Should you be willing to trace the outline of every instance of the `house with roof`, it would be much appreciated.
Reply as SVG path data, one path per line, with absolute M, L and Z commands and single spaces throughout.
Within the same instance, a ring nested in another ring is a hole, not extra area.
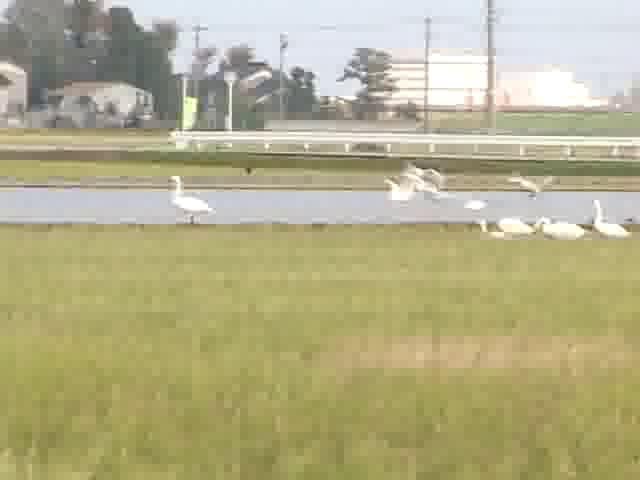
M 28 77 L 25 70 L 9 61 L 0 61 L 0 124 L 10 126 L 21 126 L 23 121 L 23 117 L 28 105 Z
M 100 127 L 101 120 L 107 120 L 111 126 L 128 126 L 128 121 L 133 118 L 150 118 L 153 113 L 153 94 L 144 90 L 123 82 L 74 82 L 61 88 L 49 91 L 47 96 L 49 103 L 53 105 L 59 117 L 69 117 L 76 127 Z

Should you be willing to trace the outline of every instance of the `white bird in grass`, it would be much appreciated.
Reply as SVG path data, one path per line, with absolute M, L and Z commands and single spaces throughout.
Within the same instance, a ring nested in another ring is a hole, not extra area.
M 594 228 L 601 234 L 607 237 L 618 238 L 625 238 L 630 236 L 631 232 L 627 231 L 625 228 L 618 224 L 610 223 L 603 220 L 602 208 L 599 200 L 595 199 L 593 203 L 596 210 L 596 216 L 593 223 Z
M 497 223 L 497 227 L 502 231 L 509 234 L 514 235 L 528 235 L 533 234 L 536 230 L 531 226 L 525 223 L 519 218 L 508 217 L 500 219 Z
M 578 239 L 584 236 L 585 230 L 581 227 L 579 225 L 566 222 L 552 222 L 549 218 L 543 217 L 536 222 L 535 227 L 536 230 L 540 230 L 545 236 L 555 239 L 566 240 L 571 240 Z
M 539 185 L 532 181 L 521 176 L 516 174 L 516 175 L 510 177 L 506 180 L 511 183 L 517 183 L 526 190 L 530 192 L 529 195 L 530 197 L 535 198 L 537 194 L 541 192 L 543 188 L 550 184 L 554 181 L 555 177 L 551 176 L 546 177 Z
M 389 198 L 393 201 L 407 201 L 414 197 L 416 190 L 423 188 L 424 182 L 421 178 L 413 174 L 403 174 L 398 181 L 393 180 L 389 178 L 385 178 L 385 183 L 390 186 Z
M 205 214 L 212 213 L 213 209 L 204 201 L 198 198 L 186 196 L 183 195 L 182 182 L 180 176 L 172 176 L 171 179 L 175 184 L 175 189 L 172 195 L 171 203 L 177 208 L 183 212 L 188 214 L 191 224 L 195 223 L 195 216 L 199 214 Z
M 425 170 L 423 174 L 428 176 L 434 180 L 434 185 L 439 189 L 437 190 L 441 190 L 445 187 L 446 177 L 442 173 L 432 168 Z
M 505 239 L 508 238 L 505 232 L 503 231 L 489 231 L 487 227 L 487 221 L 483 219 L 476 222 L 481 226 L 481 231 L 486 234 L 493 238 Z

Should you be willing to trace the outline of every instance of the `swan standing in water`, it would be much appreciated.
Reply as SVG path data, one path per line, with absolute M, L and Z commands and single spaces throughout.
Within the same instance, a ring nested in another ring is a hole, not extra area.
M 585 230 L 581 227 L 579 225 L 566 222 L 557 222 L 553 223 L 549 218 L 543 217 L 536 222 L 535 227 L 536 230 L 541 230 L 544 235 L 554 239 L 562 239 L 569 240 L 578 239 L 584 236 Z
M 195 224 L 195 216 L 199 214 L 205 214 L 212 213 L 213 209 L 204 201 L 198 198 L 186 196 L 183 195 L 182 182 L 180 176 L 172 176 L 171 181 L 175 183 L 175 189 L 172 195 L 171 204 L 183 212 L 188 214 L 191 223 Z
M 601 234 L 607 237 L 618 238 L 625 238 L 630 236 L 631 232 L 627 231 L 625 228 L 618 224 L 605 222 L 603 218 L 602 208 L 599 200 L 595 199 L 593 202 L 596 212 L 596 216 L 593 223 L 594 229 L 598 231 Z
M 531 198 L 535 198 L 542 190 L 545 187 L 550 184 L 554 181 L 555 177 L 551 176 L 546 177 L 539 185 L 534 182 L 519 175 L 515 175 L 508 178 L 507 181 L 511 183 L 517 183 L 524 189 L 530 192 L 529 195 Z

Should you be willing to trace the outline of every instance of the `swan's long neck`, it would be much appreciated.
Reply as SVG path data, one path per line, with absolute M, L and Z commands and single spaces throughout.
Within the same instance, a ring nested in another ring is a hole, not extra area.
M 177 180 L 176 183 L 176 185 L 173 194 L 174 198 L 178 198 L 182 196 L 183 194 L 182 186 L 181 181 Z
M 594 202 L 596 213 L 595 222 L 601 222 L 602 220 L 602 209 L 600 204 L 598 201 Z

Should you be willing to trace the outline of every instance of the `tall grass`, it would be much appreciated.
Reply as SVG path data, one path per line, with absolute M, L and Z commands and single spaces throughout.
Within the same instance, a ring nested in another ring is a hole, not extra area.
M 120 226 L 7 226 L 0 228 L 3 274 L 0 285 L 3 334 L 0 338 L 0 419 L 0 475 L 9 478 L 180 479 L 244 478 L 377 479 L 424 478 L 494 480 L 521 478 L 629 479 L 638 474 L 640 395 L 637 283 L 640 255 L 634 241 L 483 241 L 480 233 L 413 226 L 340 226 L 330 227 L 258 226 Z

